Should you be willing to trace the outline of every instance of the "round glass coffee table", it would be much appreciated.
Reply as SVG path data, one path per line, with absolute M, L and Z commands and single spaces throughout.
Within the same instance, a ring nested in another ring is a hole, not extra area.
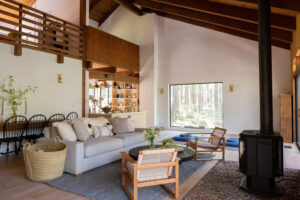
M 177 155 L 178 158 L 180 158 L 180 165 L 182 161 L 183 162 L 191 160 L 194 158 L 195 152 L 191 149 L 184 146 L 179 145 L 178 148 L 179 149 Z M 135 160 L 137 160 L 138 159 L 139 151 L 145 150 L 149 149 L 149 145 L 145 145 L 147 146 L 142 146 L 136 147 L 132 149 L 129 151 L 129 155 Z M 155 148 L 161 148 L 162 145 L 155 145 Z

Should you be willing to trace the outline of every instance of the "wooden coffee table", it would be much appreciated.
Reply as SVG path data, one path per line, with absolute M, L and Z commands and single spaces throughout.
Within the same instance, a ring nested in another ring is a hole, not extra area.
M 181 151 L 179 148 L 178 154 L 177 152 L 177 157 L 180 158 L 180 165 L 182 161 L 183 162 L 188 161 L 193 159 L 195 155 L 195 152 L 191 149 L 184 146 L 178 145 L 178 147 L 182 149 Z M 136 147 L 134 148 L 129 151 L 129 155 L 135 160 L 137 160 L 140 151 L 149 149 L 149 145 L 145 145 L 147 146 L 142 146 Z M 162 145 L 155 145 L 155 148 L 161 148 Z

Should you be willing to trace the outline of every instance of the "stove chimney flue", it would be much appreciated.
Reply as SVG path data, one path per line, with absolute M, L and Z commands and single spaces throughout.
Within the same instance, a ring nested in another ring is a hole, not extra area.
M 270 0 L 258 0 L 258 21 L 259 27 L 258 25 L 259 35 L 258 33 L 259 41 L 259 76 L 260 98 L 260 130 L 261 134 L 266 135 L 273 135 L 273 107 L 272 102 L 273 98 L 272 91 L 272 63 L 271 40 L 271 35 L 270 28 L 271 30 L 270 15 Z

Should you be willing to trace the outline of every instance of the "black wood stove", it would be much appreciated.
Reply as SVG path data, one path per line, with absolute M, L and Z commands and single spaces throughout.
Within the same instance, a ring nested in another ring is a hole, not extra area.
M 259 82 L 260 90 L 260 130 L 246 130 L 240 133 L 240 150 L 239 155 L 240 171 L 246 175 L 241 181 L 240 186 L 243 189 L 250 192 L 266 195 L 276 195 L 280 194 L 280 190 L 278 186 L 276 186 L 275 177 L 282 176 L 283 174 L 283 140 L 280 133 L 273 133 L 273 126 L 272 81 L 271 37 L 270 32 L 270 4 L 269 0 L 258 0 L 259 38 Z

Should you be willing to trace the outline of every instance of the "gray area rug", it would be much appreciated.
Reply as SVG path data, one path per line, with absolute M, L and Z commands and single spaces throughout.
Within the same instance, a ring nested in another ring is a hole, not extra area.
M 124 200 L 128 199 L 126 195 L 123 190 L 121 183 L 121 161 L 116 161 L 116 162 L 103 166 L 96 168 L 85 173 L 81 176 L 77 177 L 73 177 L 68 174 L 63 174 L 63 176 L 55 180 L 46 182 L 45 183 L 49 185 L 57 188 L 62 190 L 74 193 L 87 197 L 94 200 Z M 154 186 L 152 187 L 140 188 L 138 191 L 138 200 L 162 200 L 169 196 L 169 194 L 159 186 Z M 202 162 L 191 160 L 192 161 L 183 162 L 180 166 L 180 184 L 183 183 L 207 162 Z M 171 187 L 173 191 L 173 186 L 171 186 Z
M 263 199 L 286 200 L 300 200 L 300 170 L 292 169 L 284 169 L 284 176 L 276 179 L 276 181 L 281 187 L 282 196 L 274 198 L 269 198 L 258 196 L 252 195 L 240 189 L 239 186 L 240 181 L 244 175 L 238 171 L 239 166 L 239 162 L 229 161 L 219 161 L 194 187 L 182 200 L 259 200 Z

